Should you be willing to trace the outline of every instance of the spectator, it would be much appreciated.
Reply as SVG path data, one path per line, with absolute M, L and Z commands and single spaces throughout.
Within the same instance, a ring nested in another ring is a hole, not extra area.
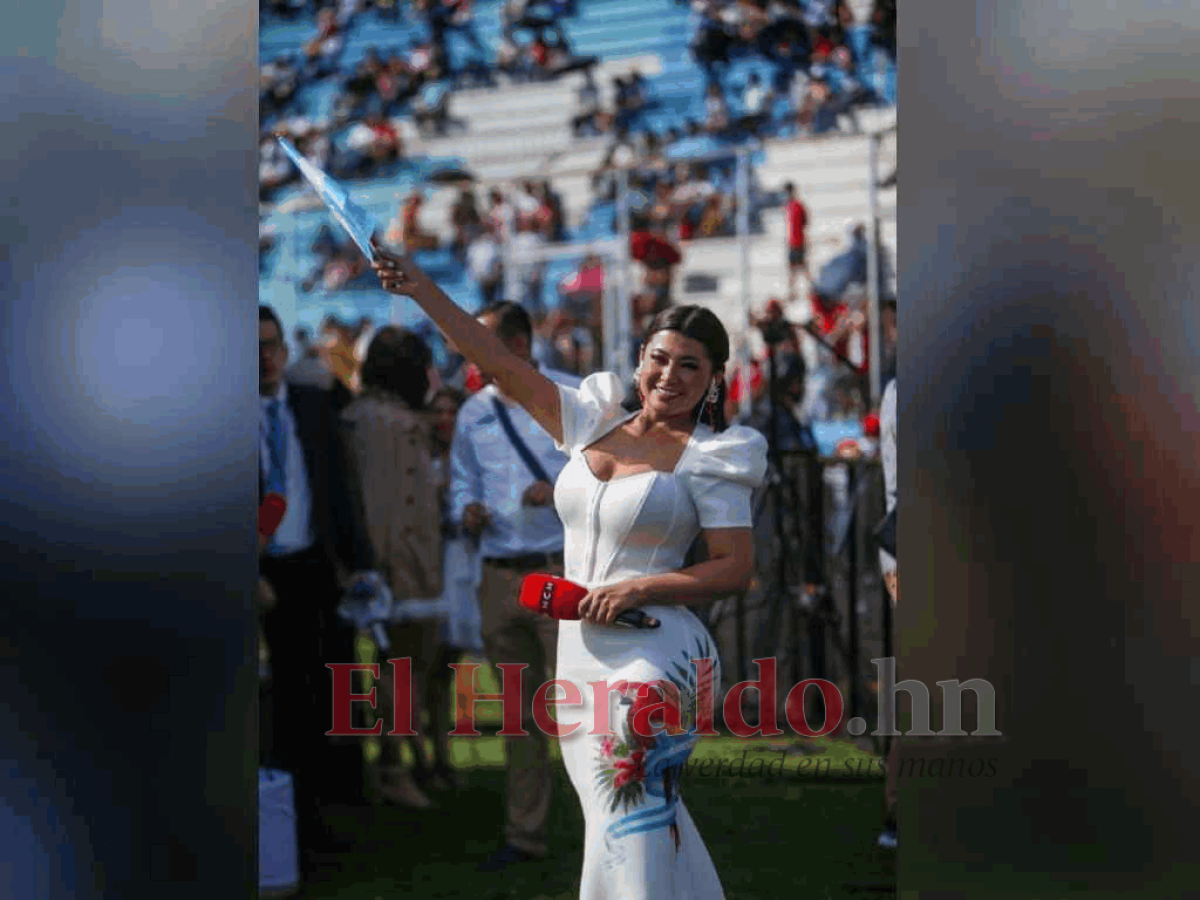
M 631 257 L 642 265 L 642 289 L 633 299 L 636 338 L 655 316 L 670 305 L 671 290 L 675 268 L 682 260 L 682 253 L 659 231 L 651 231 L 646 217 L 642 215 L 632 216 L 631 245 Z
M 671 199 L 672 184 L 668 179 L 662 179 L 656 183 L 654 199 L 648 214 L 651 227 L 667 234 L 678 229 L 678 211 Z
M 336 13 L 332 8 L 320 9 L 317 19 L 317 35 L 304 45 L 304 53 L 307 61 L 306 73 L 309 78 L 320 79 L 336 71 L 336 64 L 345 46 L 342 25 L 338 22 Z
M 742 101 L 743 117 L 739 125 L 746 131 L 757 136 L 770 119 L 769 104 L 773 98 L 768 90 L 762 85 L 761 80 L 757 72 L 752 72 L 749 76 Z
M 327 391 L 340 384 L 322 358 L 321 348 L 314 343 L 307 328 L 297 327 L 294 333 L 294 339 L 298 352 L 298 359 L 286 369 L 286 380 L 291 384 L 317 387 Z M 349 401 L 350 397 L 346 395 L 342 405 Z
M 516 82 L 522 80 L 528 75 L 524 61 L 524 56 L 520 47 L 512 36 L 505 35 L 497 46 L 497 68 L 507 76 L 511 82 Z
M 695 234 L 696 238 L 708 238 L 724 236 L 728 234 L 727 217 L 724 209 L 723 196 L 719 194 L 713 194 L 706 201 L 700 215 Z
M 403 143 L 393 124 L 375 109 L 364 120 L 351 126 L 345 138 L 346 151 L 337 165 L 338 172 L 345 177 L 366 177 L 372 175 L 382 166 L 391 164 L 400 159 L 403 152 Z
M 662 139 L 653 132 L 646 132 L 645 137 L 645 144 L 640 163 L 640 170 L 652 179 L 668 180 L 671 167 L 664 152 Z
M 284 56 L 263 66 L 260 71 L 260 103 L 263 116 L 285 111 L 292 103 L 300 86 L 300 73 L 290 57 Z
M 313 165 L 323 170 L 330 167 L 334 156 L 334 146 L 329 129 L 310 122 L 304 121 L 296 135 L 296 146 L 300 153 Z
M 719 85 L 719 72 L 729 65 L 731 47 L 733 42 L 724 25 L 710 9 L 705 9 L 698 27 L 691 41 L 690 48 L 696 63 L 703 70 L 708 86 Z
M 776 376 L 774 404 L 771 400 L 771 358 L 756 360 L 754 364 L 765 384 L 755 404 L 748 424 L 768 438 L 769 443 L 783 452 L 816 452 L 817 444 L 811 426 L 795 414 L 803 398 L 806 381 L 806 369 L 802 355 L 798 351 L 794 332 L 788 327 L 789 336 L 776 351 Z
M 465 653 L 480 654 L 484 652 L 478 594 L 481 572 L 478 541 L 461 530 L 450 514 L 448 502 L 450 454 L 458 413 L 465 400 L 464 394 L 456 388 L 444 387 L 436 392 L 430 405 L 433 419 L 431 462 L 434 482 L 439 498 L 442 535 L 442 612 L 438 654 L 425 682 L 426 694 L 424 705 L 430 720 L 429 730 L 433 748 L 432 765 L 427 784 L 432 791 L 461 788 L 461 781 L 450 764 L 449 733 L 455 724 L 448 720 L 458 673 L 450 667 Z
M 410 100 L 419 88 L 419 83 L 402 56 L 394 51 L 386 63 L 381 65 L 375 77 L 375 93 L 378 98 L 384 115 L 393 116 L 402 104 Z
M 321 326 L 322 358 L 326 365 L 332 372 L 346 394 L 352 396 L 357 391 L 358 369 L 358 362 L 354 351 L 352 330 L 336 316 L 328 315 Z
M 547 318 L 546 329 L 552 349 L 553 366 L 580 374 L 590 371 L 603 344 L 603 317 L 604 265 L 600 257 L 590 253 L 582 261 L 577 271 L 563 280 L 558 287 L 559 305 Z
M 788 275 L 788 302 L 794 301 L 796 296 L 795 285 L 796 273 L 803 273 L 806 280 L 812 281 L 807 264 L 807 242 L 806 231 L 808 223 L 807 207 L 799 200 L 794 182 L 787 182 L 785 186 L 786 205 L 785 210 Z
M 705 128 L 710 134 L 719 135 L 728 129 L 730 122 L 729 109 L 719 84 L 713 83 L 707 88 L 705 103 Z
M 649 87 L 639 68 L 634 67 L 631 71 L 627 81 L 628 101 L 631 108 L 637 110 L 645 108 L 649 102 Z
M 526 309 L 533 319 L 536 327 L 545 315 L 543 296 L 545 264 L 539 260 L 520 260 L 520 257 L 535 254 L 545 245 L 545 237 L 539 232 L 536 217 L 530 216 L 518 220 L 517 232 L 510 242 L 511 251 L 518 260 L 512 263 L 512 273 L 517 292 L 516 300 Z
M 278 244 L 278 236 L 273 226 L 269 225 L 264 221 L 260 221 L 259 232 L 259 268 L 260 274 L 266 271 L 267 263 L 271 253 Z
M 562 241 L 567 240 L 565 218 L 561 196 L 553 189 L 548 181 L 544 181 L 536 186 L 535 195 L 540 204 L 535 219 L 538 229 L 546 240 L 550 242 Z
M 868 277 L 868 246 L 865 224 L 857 223 L 851 230 L 849 246 L 825 265 L 813 283 L 813 290 L 818 295 L 817 302 L 820 307 L 832 309 L 851 285 L 856 284 L 865 285 Z M 882 287 L 892 283 L 892 268 L 890 255 L 881 243 L 877 249 L 879 283 Z
M 577 99 L 578 111 L 571 121 L 572 132 L 576 137 L 591 136 L 602 133 L 597 118 L 601 112 L 601 108 L 599 91 L 594 78 L 593 72 L 591 68 L 584 70 L 584 82 L 579 91 Z
M 430 614 L 433 599 L 442 594 L 442 542 L 438 494 L 430 457 L 430 435 L 423 413 L 431 355 L 428 347 L 417 335 L 392 325 L 381 330 L 371 341 L 362 368 L 363 392 L 341 415 L 348 456 L 362 488 L 365 522 L 376 558 L 402 614 L 387 629 L 391 656 L 412 658 L 411 708 L 413 729 L 419 734 L 412 742 L 418 766 L 425 767 L 423 704 L 432 667 L 437 660 L 439 621 Z M 413 770 L 404 765 L 400 738 L 384 738 L 377 773 L 378 789 L 382 797 L 399 805 L 422 809 L 433 805 L 418 785 Z M 388 732 L 394 731 L 392 679 L 380 680 L 382 699 L 378 706 Z M 425 601 L 420 612 L 404 614 L 405 605 Z
M 335 109 L 338 116 L 344 120 L 352 119 L 364 113 L 370 101 L 378 95 L 380 78 L 383 68 L 373 47 L 358 64 L 348 77 L 343 80 L 340 94 L 335 102 Z
M 377 332 L 374 322 L 369 316 L 361 316 L 352 330 L 352 337 L 355 356 L 358 366 L 360 378 L 356 385 L 356 389 L 361 389 L 361 375 L 362 367 L 371 344 Z
M 472 52 L 468 62 L 468 70 L 479 75 L 482 83 L 490 83 L 487 54 L 475 28 L 474 19 L 473 0 L 448 0 L 445 4 L 450 13 L 445 25 L 446 32 L 460 36 Z
M 669 270 L 683 260 L 679 251 L 666 237 L 661 231 L 652 231 L 648 219 L 643 215 L 634 215 L 632 219 L 631 242 L 630 246 L 632 258 L 651 270 Z
M 264 135 L 260 142 L 259 187 L 260 199 L 265 202 L 278 190 L 299 177 L 298 173 L 274 137 L 269 135 Z
M 825 105 L 822 114 L 833 118 L 835 126 L 843 114 L 849 119 L 852 133 L 862 133 L 855 110 L 857 106 L 867 101 L 869 93 L 855 76 L 853 58 L 847 47 L 837 47 L 830 56 L 831 64 L 827 71 L 826 79 L 829 83 L 831 96 Z
M 506 200 L 501 188 L 493 187 L 489 195 L 490 206 L 488 216 L 495 228 L 495 236 L 498 241 L 502 242 L 508 239 L 514 232 L 515 221 L 517 213 L 513 205 Z
M 424 229 L 420 223 L 419 217 L 424 201 L 421 191 L 413 191 L 406 199 L 399 216 L 394 220 L 387 233 L 387 240 L 393 244 L 403 244 L 406 253 L 437 249 L 439 242 L 437 235 Z
M 872 12 L 872 21 L 874 26 L 872 39 L 876 52 L 876 57 L 873 61 L 872 91 L 881 101 L 891 105 L 896 103 L 896 77 L 895 73 L 897 58 L 896 0 L 874 0 Z
M 489 219 L 485 223 L 483 232 L 469 246 L 467 256 L 467 266 L 470 276 L 479 287 L 481 306 L 488 307 L 497 302 L 502 290 L 504 273 L 498 236 L 499 227 L 494 219 Z
M 459 259 L 465 261 L 467 248 L 482 230 L 482 220 L 474 191 L 468 186 L 463 186 L 450 212 L 451 225 L 453 233 L 452 248 Z
M 522 223 L 530 222 L 537 216 L 542 205 L 531 182 L 527 180 L 519 182 L 509 190 L 509 199 L 515 211 L 517 231 Z
M 567 461 L 528 413 L 490 386 L 465 403 L 460 413 L 451 453 L 450 505 L 452 518 L 470 535 L 479 536 L 483 563 L 480 598 L 485 647 L 492 664 L 514 662 L 531 665 L 523 674 L 522 719 L 527 737 L 505 738 L 508 778 L 505 844 L 479 868 L 496 873 L 515 863 L 544 856 L 553 782 L 547 736 L 533 723 L 532 694 L 555 670 L 557 625 L 551 620 L 524 612 L 515 601 L 523 577 L 534 572 L 562 575 L 563 531 L 552 501 L 553 482 Z M 479 317 L 517 356 L 529 360 L 533 335 L 528 313 L 512 303 L 486 308 Z M 562 373 L 546 372 L 553 380 L 575 387 L 580 381 Z
M 896 377 L 897 360 L 896 356 L 898 335 L 897 328 L 897 305 L 895 299 L 888 299 L 881 302 L 881 331 L 882 335 L 881 370 L 881 380 L 884 383 Z
M 307 872 L 312 870 L 315 852 L 344 849 L 324 826 L 323 816 L 330 803 L 364 803 L 364 756 L 359 742 L 336 744 L 312 724 L 313 710 L 332 708 L 333 696 L 326 663 L 354 662 L 354 630 L 340 625 L 333 612 L 344 590 L 339 572 L 355 573 L 353 581 L 371 574 L 376 562 L 363 518 L 361 494 L 347 464 L 329 394 L 317 388 L 286 382 L 288 352 L 279 318 L 270 307 L 260 305 L 259 368 L 262 413 L 259 493 L 278 492 L 287 498 L 287 513 L 259 559 L 260 574 L 278 600 L 263 616 L 262 627 L 270 653 L 272 677 L 271 765 L 292 772 L 299 843 Z

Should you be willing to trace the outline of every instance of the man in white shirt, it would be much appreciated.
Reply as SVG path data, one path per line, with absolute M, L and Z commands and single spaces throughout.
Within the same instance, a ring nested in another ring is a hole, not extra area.
M 552 790 L 548 737 L 536 726 L 532 714 L 532 699 L 536 689 L 555 674 L 557 623 L 519 607 L 518 591 L 525 576 L 537 572 L 562 576 L 564 531 L 553 505 L 553 483 L 568 460 L 527 412 L 490 385 L 469 399 L 460 409 L 450 456 L 449 511 L 468 533 L 479 537 L 483 568 L 479 594 L 485 647 L 490 663 L 528 663 L 523 673 L 522 723 L 529 736 L 505 738 L 508 773 L 505 845 L 479 868 L 498 873 L 511 864 L 547 855 L 546 834 Z M 500 303 L 482 310 L 479 317 L 517 356 L 531 360 L 532 323 L 526 310 L 513 303 Z M 553 380 L 576 388 L 581 380 L 564 373 L 543 370 Z M 505 418 L 522 447 L 518 447 L 505 424 Z
M 503 278 L 503 269 L 498 234 L 499 228 L 494 221 L 485 220 L 482 234 L 473 241 L 468 248 L 466 265 L 469 275 L 479 287 L 482 307 L 487 307 L 496 302 L 500 295 Z
M 513 267 L 512 280 L 519 292 L 514 301 L 520 303 L 536 321 L 544 318 L 545 311 L 543 298 L 545 263 L 540 261 L 519 260 L 523 256 L 533 255 L 544 246 L 545 240 L 532 218 L 524 218 L 518 221 L 517 232 L 510 241 L 511 258 Z

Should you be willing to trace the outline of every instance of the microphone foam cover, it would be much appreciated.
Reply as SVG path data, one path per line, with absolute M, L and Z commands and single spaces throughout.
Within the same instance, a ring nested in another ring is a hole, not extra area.
M 537 573 L 524 577 L 519 596 L 519 602 L 522 607 L 558 620 L 579 620 L 579 603 L 589 593 L 587 589 L 569 580 L 551 575 Z

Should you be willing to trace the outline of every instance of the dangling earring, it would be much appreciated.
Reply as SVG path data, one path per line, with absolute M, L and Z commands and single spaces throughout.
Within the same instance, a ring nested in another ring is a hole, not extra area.
M 711 385 L 708 393 L 706 399 L 707 408 L 711 425 L 715 428 L 716 421 L 715 418 L 715 408 L 719 398 L 719 391 L 717 382 L 714 381 Z

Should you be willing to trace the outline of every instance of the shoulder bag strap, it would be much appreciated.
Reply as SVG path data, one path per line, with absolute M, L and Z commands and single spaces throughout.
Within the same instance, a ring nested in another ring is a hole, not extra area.
M 506 408 L 499 398 L 493 397 L 493 405 L 500 423 L 514 448 L 536 480 L 553 483 L 547 472 L 532 453 L 516 431 Z

